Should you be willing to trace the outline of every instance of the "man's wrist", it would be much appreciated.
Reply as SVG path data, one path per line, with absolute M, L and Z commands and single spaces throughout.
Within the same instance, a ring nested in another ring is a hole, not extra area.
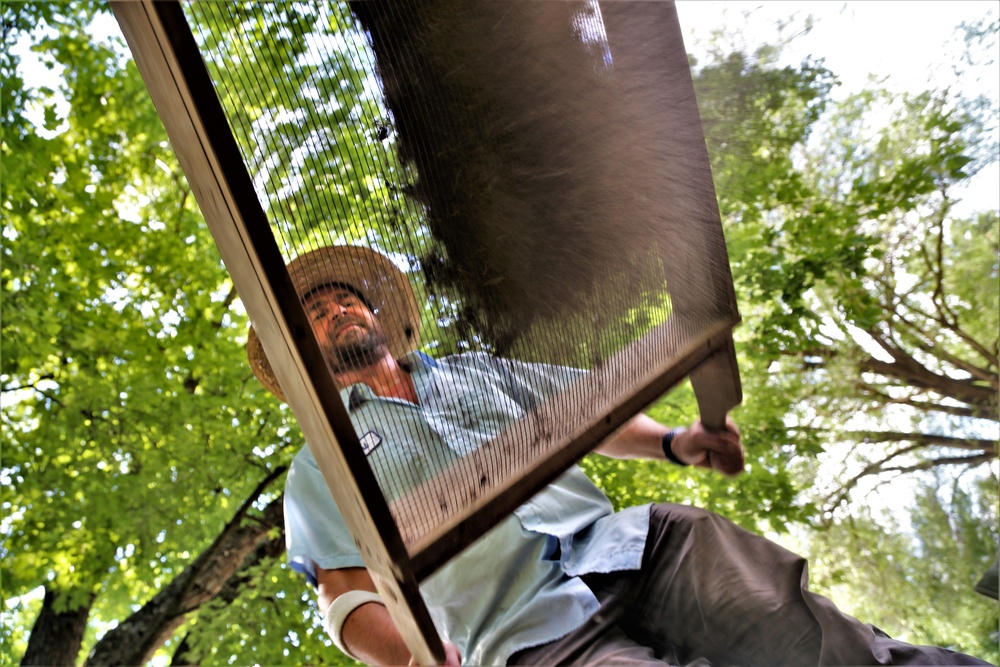
M 685 432 L 686 429 L 680 428 L 675 428 L 667 431 L 662 440 L 662 447 L 666 459 L 677 465 L 684 467 L 690 465 L 680 460 L 672 450 L 672 445 L 675 439 Z
M 370 602 L 384 604 L 378 593 L 362 590 L 351 590 L 340 595 L 330 605 L 324 615 L 323 623 L 324 627 L 336 646 L 347 655 L 353 658 L 358 659 L 346 646 L 342 634 L 343 627 L 347 617 L 359 607 Z

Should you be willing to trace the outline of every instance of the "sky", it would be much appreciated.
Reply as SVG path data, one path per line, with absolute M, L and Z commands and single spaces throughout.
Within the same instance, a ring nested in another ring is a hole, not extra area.
M 763 1 L 677 0 L 678 12 L 689 52 L 697 49 L 699 40 L 708 40 L 712 30 L 726 26 L 733 31 L 744 29 L 750 43 L 777 42 L 779 22 L 794 19 L 799 29 L 807 16 L 813 16 L 814 24 L 810 32 L 795 38 L 789 46 L 786 61 L 795 64 L 806 55 L 825 58 L 826 66 L 839 75 L 845 90 L 863 87 L 869 73 L 889 77 L 890 85 L 904 89 L 926 87 L 929 82 L 953 82 L 948 66 L 956 48 L 961 49 L 961 41 L 954 29 L 962 22 L 974 22 L 992 13 L 995 18 L 1000 12 L 1000 3 L 996 0 L 909 1 L 891 0 L 869 0 Z M 996 95 L 1000 77 L 994 77 L 988 84 Z M 786 34 L 794 32 L 790 26 Z
M 898 92 L 918 92 L 949 87 L 971 97 L 984 94 L 1000 107 L 1000 43 L 994 42 L 988 64 L 970 69 L 959 79 L 952 68 L 958 63 L 964 47 L 960 23 L 973 23 L 990 16 L 1000 18 L 1000 0 L 907 0 L 807 0 L 803 1 L 703 0 L 677 0 L 678 14 L 688 53 L 703 55 L 714 30 L 724 30 L 726 34 L 742 33 L 750 50 L 764 43 L 773 44 L 794 36 L 783 52 L 780 65 L 798 65 L 805 57 L 822 58 L 826 67 L 836 74 L 841 85 L 832 92 L 835 100 L 864 88 L 872 76 L 883 79 L 885 88 Z M 1000 164 L 994 162 L 967 185 L 962 213 L 973 210 L 1000 209 Z M 806 18 L 813 18 L 812 29 L 803 35 Z M 781 24 L 791 21 L 787 28 L 780 30 Z

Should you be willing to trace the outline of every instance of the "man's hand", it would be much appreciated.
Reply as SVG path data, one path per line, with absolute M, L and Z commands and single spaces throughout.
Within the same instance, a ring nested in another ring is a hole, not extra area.
M 441 664 L 445 667 L 461 667 L 461 654 L 456 645 L 447 640 L 443 640 L 443 644 L 445 651 L 445 662 Z M 407 667 L 428 667 L 426 666 L 418 666 L 415 658 L 411 657 Z
M 726 476 L 736 476 L 745 469 L 744 449 L 741 443 L 739 431 L 734 422 L 727 417 L 726 428 L 720 431 L 707 431 L 699 420 L 688 429 L 677 435 L 671 443 L 671 450 L 680 461 L 692 465 L 716 470 Z

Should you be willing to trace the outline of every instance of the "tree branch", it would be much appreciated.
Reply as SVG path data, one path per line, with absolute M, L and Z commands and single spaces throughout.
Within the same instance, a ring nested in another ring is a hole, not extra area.
M 947 195 L 943 191 L 944 203 L 938 210 L 938 214 L 935 218 L 934 231 L 935 256 L 933 258 L 924 243 L 919 244 L 921 253 L 934 282 L 934 286 L 931 296 L 932 301 L 940 312 L 948 313 L 943 297 L 944 291 L 944 220 L 947 210 Z
M 46 374 L 39 376 L 37 381 L 31 383 L 12 386 L 7 384 L 0 388 L 0 393 L 3 393 L 19 391 L 27 389 L 32 389 L 37 391 L 37 384 L 42 381 L 47 380 L 55 380 L 55 373 L 46 373 Z
M 207 549 L 137 611 L 104 635 L 94 648 L 85 665 L 126 664 L 145 664 L 158 647 L 183 623 L 184 616 L 217 595 L 229 578 L 237 571 L 247 555 L 253 551 L 272 528 L 280 528 L 283 522 L 283 497 L 279 496 L 266 507 L 259 522 L 245 525 L 243 518 L 269 485 L 286 471 L 282 465 L 265 478 L 247 498 L 230 521 Z
M 995 457 L 997 453 L 997 441 L 989 439 L 965 438 L 923 433 L 907 433 L 891 431 L 854 431 L 845 433 L 845 436 L 857 438 L 862 442 L 914 442 L 914 448 L 927 447 L 945 447 L 977 451 L 992 452 Z
M 893 397 L 881 391 L 874 385 L 859 380 L 858 385 L 860 391 L 883 404 L 907 405 L 923 412 L 937 412 L 962 417 L 978 417 L 1000 422 L 1000 411 L 983 411 L 978 413 L 971 408 L 962 406 L 952 406 L 937 402 L 915 400 L 912 396 L 902 397 Z
M 980 367 L 953 354 L 944 347 L 936 343 L 930 333 L 919 327 L 916 323 L 897 312 L 898 321 L 911 331 L 910 339 L 915 347 L 940 360 L 948 362 L 958 369 L 967 372 L 975 378 L 991 383 L 995 387 L 997 383 L 997 374 L 988 368 Z M 968 341 L 969 337 L 962 340 Z
M 863 478 L 877 473 L 885 463 L 897 457 L 914 451 L 923 447 L 923 445 L 911 445 L 891 453 L 881 459 L 874 462 L 870 463 L 858 473 L 841 484 L 837 490 L 830 494 L 824 499 L 824 503 L 830 512 L 845 501 L 850 492 Z
M 915 312 L 927 319 L 940 325 L 953 333 L 986 359 L 988 364 L 992 366 L 998 366 L 998 361 L 997 356 L 993 354 L 984 346 L 960 328 L 954 325 L 945 318 L 927 312 L 908 299 L 904 305 L 906 308 Z M 905 320 L 903 314 L 898 311 L 893 311 L 899 319 Z
M 217 329 L 222 328 L 224 315 L 238 295 L 235 286 L 233 284 L 222 303 L 223 309 L 223 314 L 218 321 L 212 322 L 212 326 Z
M 884 362 L 873 358 L 865 360 L 859 365 L 862 372 L 872 372 L 900 380 L 907 385 L 936 392 L 944 396 L 949 396 L 978 407 L 995 410 L 997 403 L 997 394 L 993 389 L 976 384 L 968 380 L 958 380 L 931 372 L 912 358 L 900 355 L 895 363 Z
M 38 381 L 27 384 L 12 386 L 6 386 L 0 389 L 0 393 L 6 393 L 27 390 L 31 390 L 39 395 L 45 400 L 50 401 L 62 408 L 66 407 L 58 398 L 38 386 L 38 382 L 45 380 L 55 380 L 55 374 L 47 374 L 40 377 Z
M 854 489 L 863 478 L 886 473 L 895 473 L 902 474 L 927 470 L 937 467 L 951 465 L 964 465 L 972 467 L 991 462 L 997 457 L 997 443 L 991 441 L 992 450 L 970 456 L 928 458 L 911 465 L 899 466 L 885 466 L 888 462 L 902 455 L 915 452 L 928 446 L 924 444 L 916 444 L 900 449 L 877 461 L 870 463 L 862 470 L 840 485 L 838 489 L 824 498 L 825 511 L 829 514 L 837 507 L 846 501 L 850 491 Z
M 897 472 L 903 474 L 912 472 L 923 471 L 942 466 L 951 465 L 963 465 L 972 467 L 991 462 L 996 456 L 988 453 L 979 455 L 964 457 L 943 457 L 926 460 L 910 466 L 899 466 L 887 467 L 878 472 Z

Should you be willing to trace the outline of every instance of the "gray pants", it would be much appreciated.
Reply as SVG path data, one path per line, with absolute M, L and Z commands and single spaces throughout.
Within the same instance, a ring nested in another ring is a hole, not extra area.
M 808 591 L 806 560 L 768 540 L 744 530 L 717 514 L 681 505 L 665 504 L 653 506 L 642 571 L 589 575 L 583 577 L 601 602 L 601 609 L 590 621 L 561 640 L 516 653 L 508 664 L 527 665 L 726 665 L 759 666 L 923 664 L 930 665 L 989 664 L 943 648 L 916 646 L 893 640 L 881 631 L 839 611 L 830 600 Z

